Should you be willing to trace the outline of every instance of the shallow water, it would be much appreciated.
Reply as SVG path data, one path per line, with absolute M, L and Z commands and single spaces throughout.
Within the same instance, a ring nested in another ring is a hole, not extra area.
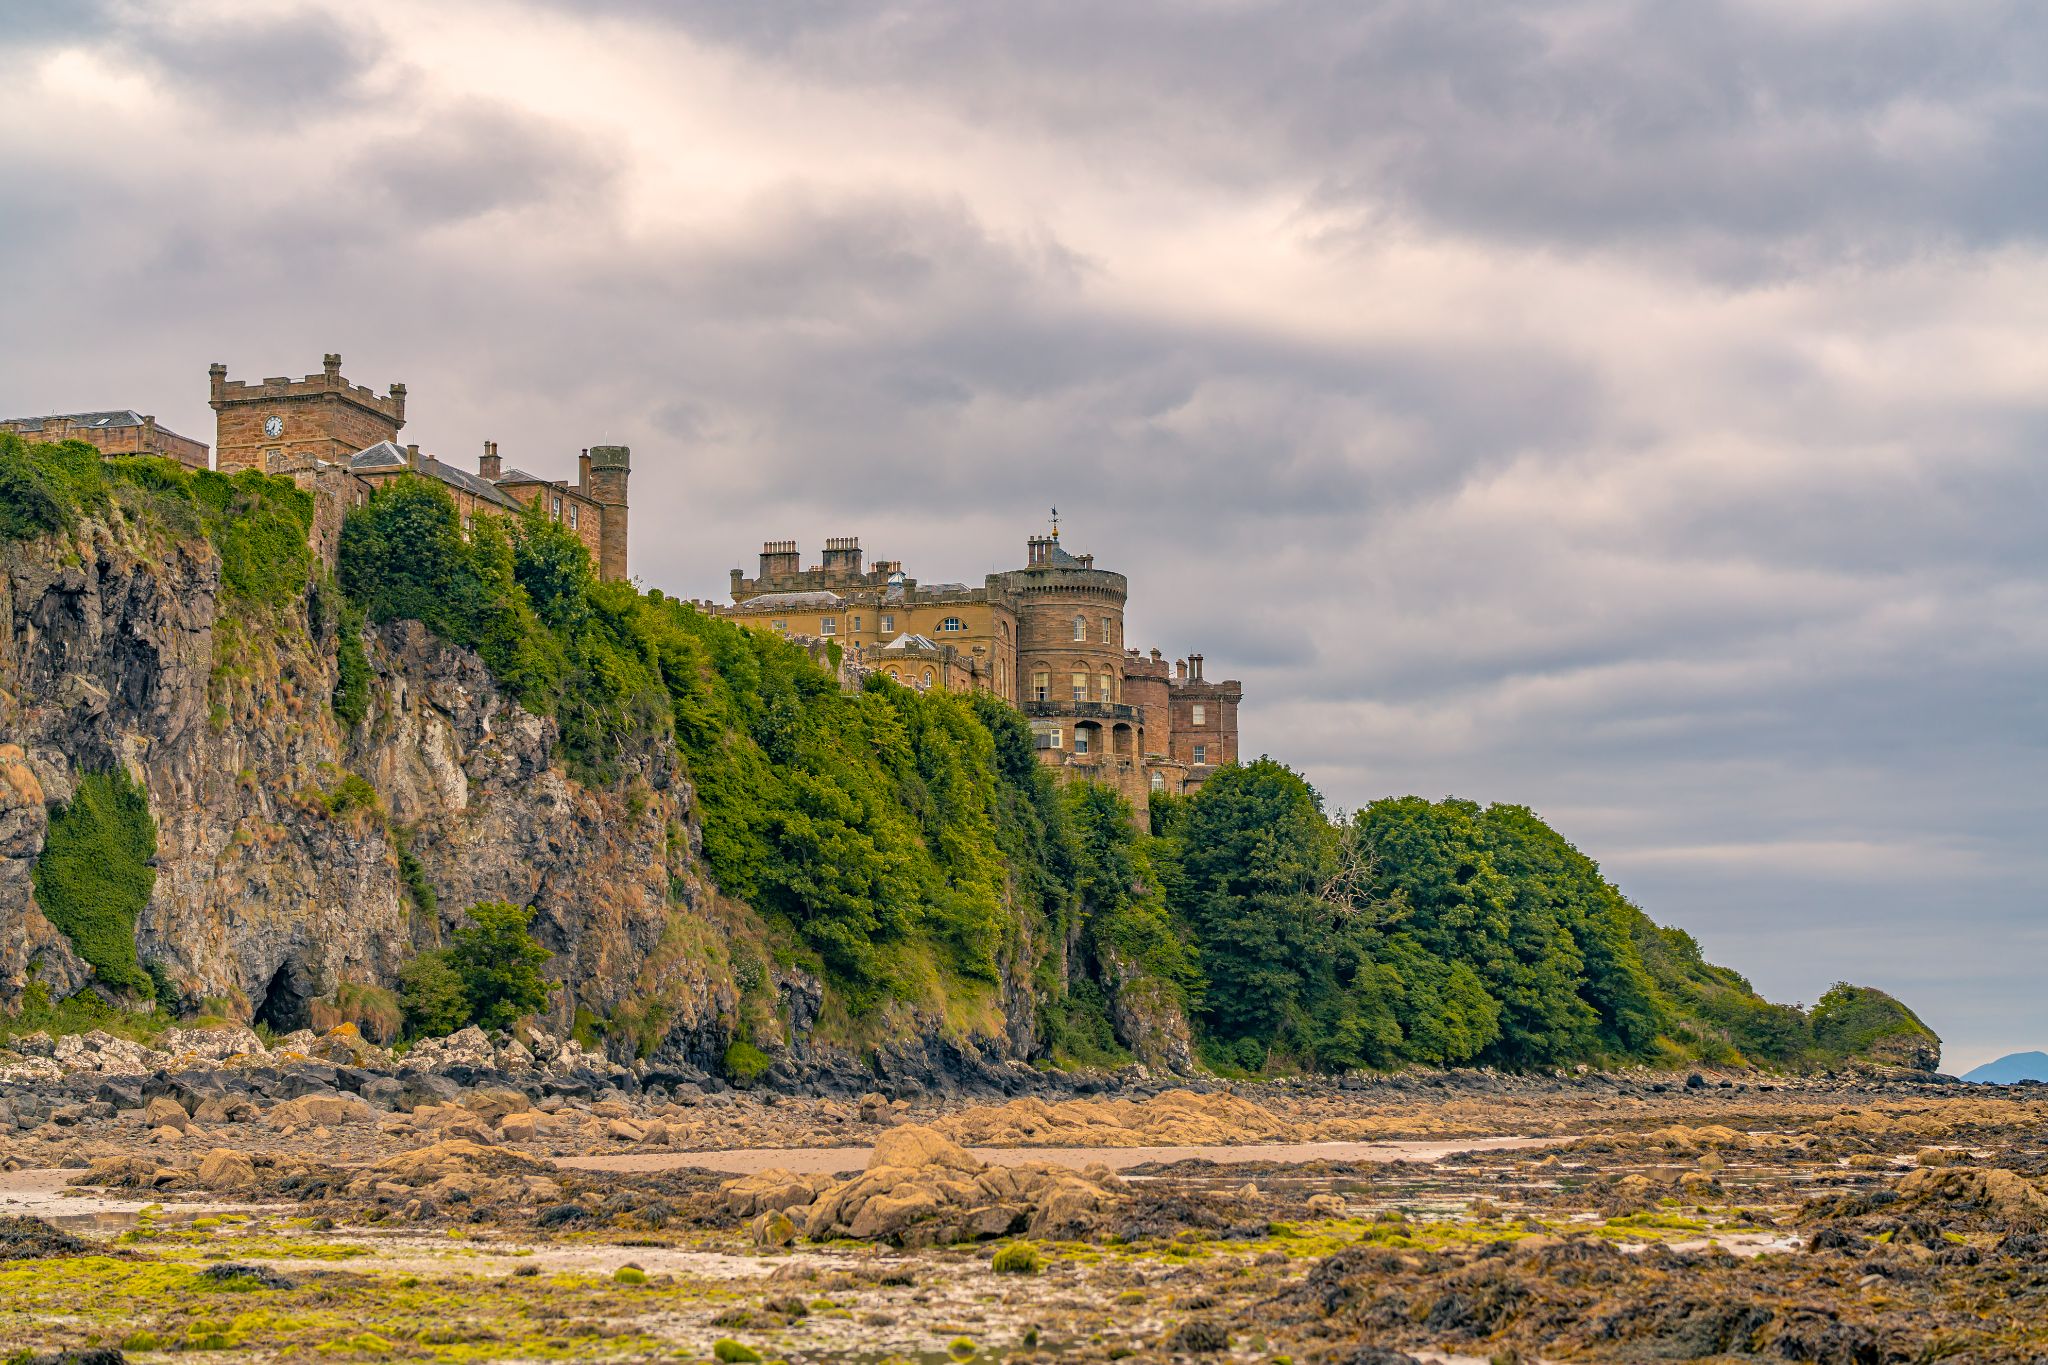
M 1097 1164 L 1119 1170 L 1151 1163 L 1205 1160 L 1221 1163 L 1258 1162 L 1433 1162 L 1458 1153 L 1522 1149 L 1554 1145 L 1570 1138 L 1497 1137 L 1373 1142 L 1313 1142 L 1202 1146 L 969 1148 L 974 1156 L 995 1166 L 1043 1163 L 1080 1169 Z M 746 1175 L 777 1168 L 797 1173 L 843 1173 L 864 1170 L 872 1153 L 872 1146 L 829 1148 L 763 1148 L 624 1154 L 553 1158 L 555 1164 L 569 1168 L 611 1171 L 651 1171 L 693 1167 Z

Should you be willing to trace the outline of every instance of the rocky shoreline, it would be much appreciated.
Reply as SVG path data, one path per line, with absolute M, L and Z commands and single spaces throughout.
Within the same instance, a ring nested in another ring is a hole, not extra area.
M 2048 1354 L 2048 1091 L 1982 1088 L 1910 1073 L 1789 1078 L 1737 1073 L 1496 1076 L 1473 1072 L 1246 1085 L 1141 1076 L 1033 1079 L 1032 1093 L 787 1093 L 622 1067 L 564 1041 L 459 1035 L 395 1058 L 344 1029 L 269 1043 L 239 1028 L 172 1031 L 152 1050 L 108 1038 L 16 1039 L 0 1093 L 0 1347 L 146 1361 L 202 1348 L 222 1360 L 751 1359 L 958 1362 L 1201 1358 L 1330 1362 L 1712 1359 L 2035 1361 Z M 842 1154 L 826 1170 L 707 1168 L 726 1155 L 822 1149 Z

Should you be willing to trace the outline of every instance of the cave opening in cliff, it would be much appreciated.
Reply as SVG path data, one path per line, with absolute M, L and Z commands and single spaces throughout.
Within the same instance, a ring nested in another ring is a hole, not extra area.
M 284 1034 L 308 1027 L 310 1023 L 310 993 L 304 988 L 302 975 L 294 970 L 294 964 L 288 960 L 280 966 L 271 979 L 254 1013 L 253 1023 L 268 1025 L 275 1033 Z

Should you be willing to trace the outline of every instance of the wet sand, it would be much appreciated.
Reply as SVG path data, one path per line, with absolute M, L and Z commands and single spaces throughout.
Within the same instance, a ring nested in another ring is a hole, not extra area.
M 1116 1171 L 1146 1164 L 1186 1161 L 1302 1163 L 1316 1161 L 1373 1163 L 1434 1162 L 1459 1153 L 1526 1149 L 1572 1141 L 1566 1137 L 1501 1137 L 1372 1142 L 1315 1142 L 1201 1146 L 969 1148 L 975 1157 L 994 1165 L 1042 1163 L 1080 1169 L 1100 1164 Z M 776 1168 L 801 1174 L 856 1172 L 865 1169 L 873 1149 L 870 1145 L 833 1148 L 759 1148 L 563 1157 L 552 1158 L 557 1166 L 576 1169 L 635 1172 L 696 1168 L 746 1175 Z

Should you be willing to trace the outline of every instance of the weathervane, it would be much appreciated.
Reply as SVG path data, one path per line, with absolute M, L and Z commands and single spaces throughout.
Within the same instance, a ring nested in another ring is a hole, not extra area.
M 1051 510 L 1052 528 L 1051 533 L 1053 538 L 1058 538 L 1059 532 L 1058 522 L 1059 514 L 1057 508 L 1053 507 Z

